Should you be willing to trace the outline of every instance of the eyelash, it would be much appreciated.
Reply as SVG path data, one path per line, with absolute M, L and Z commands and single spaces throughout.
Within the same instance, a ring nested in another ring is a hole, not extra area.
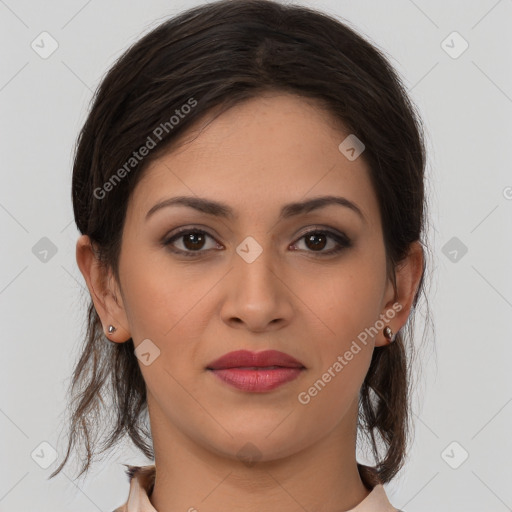
M 345 249 L 352 247 L 352 241 L 344 234 L 339 234 L 330 230 L 321 228 L 317 228 L 303 234 L 300 238 L 297 239 L 297 242 L 312 234 L 324 234 L 333 239 L 339 246 L 326 252 L 319 251 L 307 250 L 306 252 L 316 253 L 321 257 L 331 256 L 339 253 Z M 187 234 L 200 234 L 208 236 L 213 239 L 215 238 L 204 230 L 192 228 L 183 228 L 169 238 L 167 238 L 161 243 L 172 252 L 178 254 L 188 257 L 198 257 L 200 253 L 208 252 L 204 250 L 190 251 L 191 250 L 184 251 L 180 249 L 172 248 L 172 243 Z

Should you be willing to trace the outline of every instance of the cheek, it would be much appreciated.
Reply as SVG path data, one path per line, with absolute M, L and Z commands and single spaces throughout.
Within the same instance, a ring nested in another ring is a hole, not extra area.
M 325 331 L 330 339 L 337 340 L 337 349 L 342 348 L 343 344 L 350 344 L 350 340 L 357 337 L 359 333 L 374 324 L 379 317 L 384 286 L 384 267 L 378 264 L 367 264 L 361 256 L 333 271 L 316 273 L 314 282 L 310 282 L 307 303 L 311 308 L 321 319 L 325 325 Z
M 357 411 L 357 406 L 360 390 L 368 370 L 371 359 L 372 351 L 371 347 L 363 345 L 355 354 L 351 353 L 349 361 L 345 356 L 346 350 L 335 350 L 331 353 L 327 363 L 312 373 L 309 379 L 305 379 L 304 386 L 300 389 L 297 398 L 297 408 L 301 418 L 300 423 L 303 430 L 311 435 L 316 435 L 320 432 L 330 431 L 342 422 L 346 425 L 347 430 L 351 430 L 351 425 L 354 418 L 347 414 L 350 410 Z
M 200 301 L 214 284 L 212 279 L 208 279 L 196 272 L 192 276 L 190 271 L 172 263 L 165 250 L 160 249 L 142 254 L 142 250 L 126 245 L 125 251 L 126 255 L 120 267 L 121 278 L 123 285 L 126 311 L 129 319 L 134 341 L 152 337 L 164 344 L 171 340 L 183 339 L 178 333 L 183 334 L 187 329 L 194 330 L 198 323 L 191 320 L 200 309 Z
M 322 320 L 322 336 L 315 336 L 318 361 L 310 384 L 317 383 L 305 399 L 317 400 L 313 396 L 318 396 L 318 401 L 327 404 L 331 400 L 343 409 L 347 404 L 347 400 L 356 397 L 368 370 L 373 352 L 375 330 L 371 329 L 379 318 L 383 288 L 384 265 L 373 258 L 366 258 L 361 254 L 339 266 L 339 272 L 320 273 L 315 281 L 315 285 L 310 287 L 311 293 L 308 297 L 308 303 L 313 305 L 313 309 Z
M 144 257 L 134 251 L 125 259 L 123 287 L 127 299 L 125 303 L 133 340 L 136 348 L 147 338 L 155 345 L 145 344 L 158 355 L 147 367 L 141 360 L 139 366 L 149 391 L 161 402 L 166 404 L 165 409 L 181 402 L 188 403 L 187 395 L 179 383 L 186 384 L 186 389 L 195 395 L 201 392 L 192 376 L 196 374 L 205 357 L 201 350 L 200 340 L 204 337 L 205 321 L 212 312 L 205 309 L 208 305 L 207 295 L 218 281 L 218 277 L 201 275 L 198 270 L 192 272 L 176 265 L 171 265 L 163 256 L 154 257 L 150 263 L 139 265 L 138 261 L 148 261 L 148 256 Z

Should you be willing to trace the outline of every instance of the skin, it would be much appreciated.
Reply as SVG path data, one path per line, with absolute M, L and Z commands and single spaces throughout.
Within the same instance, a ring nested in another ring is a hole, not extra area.
M 149 366 L 139 363 L 146 385 L 157 472 L 151 503 L 159 511 L 198 509 L 202 511 L 232 510 L 288 512 L 302 510 L 337 512 L 355 507 L 369 494 L 358 473 L 355 452 L 358 394 L 370 364 L 373 349 L 389 343 L 380 330 L 357 354 L 306 406 L 298 402 L 298 393 L 308 390 L 349 347 L 358 334 L 371 326 L 397 302 L 403 307 L 387 324 L 396 333 L 406 322 L 422 270 L 421 245 L 413 243 L 409 256 L 397 271 L 397 297 L 386 275 L 385 251 L 379 210 L 364 158 L 349 161 L 337 148 L 346 135 L 328 114 L 310 101 L 290 94 L 266 94 L 230 109 L 206 126 L 204 122 L 190 133 L 197 137 L 153 162 L 130 198 L 122 240 L 119 283 L 101 270 L 84 234 L 77 242 L 77 258 L 105 331 L 111 323 L 118 329 L 107 337 L 120 344 L 132 337 L 136 347 L 148 337 L 161 353 Z M 205 369 L 208 363 L 230 351 L 244 348 L 255 351 L 277 349 L 292 355 L 307 367 L 297 379 L 267 393 L 249 393 L 232 388 Z M 238 215 L 238 219 L 221 219 L 183 206 L 162 208 L 146 221 L 145 215 L 156 202 L 179 195 L 198 196 L 228 203 Z M 323 195 L 340 195 L 357 204 L 364 216 L 364 220 L 349 208 L 333 205 L 289 219 L 277 219 L 282 204 Z M 184 251 L 199 247 L 193 259 L 177 255 L 161 243 L 180 227 L 200 228 L 209 233 L 202 244 L 187 244 L 182 235 L 173 246 Z M 338 245 L 333 238 L 320 238 L 318 248 L 303 237 L 307 232 L 322 228 L 345 233 L 354 243 L 333 256 L 320 256 Z M 249 264 L 235 250 L 248 235 L 257 240 L 263 252 Z M 237 453 L 251 442 L 259 458 L 253 464 L 242 461 Z

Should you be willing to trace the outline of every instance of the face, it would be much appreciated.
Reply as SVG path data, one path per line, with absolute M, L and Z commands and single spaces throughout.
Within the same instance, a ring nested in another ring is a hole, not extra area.
M 386 265 L 380 213 L 363 156 L 350 161 L 337 147 L 350 134 L 342 132 L 316 104 L 292 95 L 268 94 L 232 108 L 207 125 L 196 138 L 153 162 L 131 196 L 124 227 L 119 267 L 122 317 L 118 317 L 150 364 L 138 361 L 147 386 L 150 417 L 155 437 L 160 433 L 233 458 L 248 442 L 255 446 L 263 461 L 291 455 L 329 436 L 354 430 L 358 396 L 377 340 L 383 345 L 381 315 L 393 309 L 393 288 L 386 278 Z M 239 350 L 260 351 L 277 350 L 292 356 L 304 366 L 293 379 L 266 391 L 248 391 L 232 386 L 207 367 L 225 353 Z M 226 210 L 204 212 L 184 203 L 153 208 L 161 202 L 180 196 L 222 203 Z M 283 208 L 291 203 L 300 203 L 324 196 L 344 198 L 313 209 Z M 377 324 L 380 338 L 370 336 L 366 330 Z

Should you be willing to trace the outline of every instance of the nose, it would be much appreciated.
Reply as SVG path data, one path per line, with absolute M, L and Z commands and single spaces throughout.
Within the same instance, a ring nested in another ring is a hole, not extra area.
M 254 261 L 246 260 L 238 254 L 234 254 L 233 267 L 224 283 L 226 287 L 225 299 L 221 309 L 222 320 L 231 327 L 247 329 L 254 332 L 261 332 L 279 329 L 290 323 L 293 313 L 293 294 L 289 285 L 286 281 L 290 279 L 286 274 L 284 267 L 277 259 L 279 257 L 269 248 L 263 250 Z

